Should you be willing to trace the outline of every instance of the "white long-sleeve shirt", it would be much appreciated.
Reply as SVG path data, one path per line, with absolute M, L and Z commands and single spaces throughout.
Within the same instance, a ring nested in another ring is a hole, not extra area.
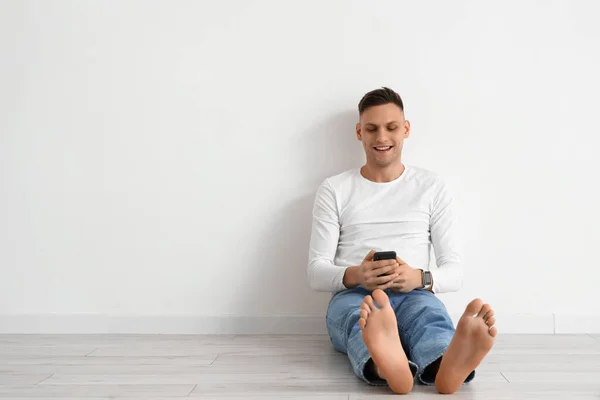
M 429 270 L 431 249 L 433 244 L 437 268 L 432 270 L 434 293 L 455 292 L 462 286 L 462 269 L 453 198 L 446 184 L 437 174 L 419 167 L 405 165 L 405 169 L 400 177 L 391 182 L 377 183 L 362 177 L 359 167 L 325 179 L 319 187 L 315 198 L 309 254 L 308 275 L 310 287 L 317 291 L 337 292 L 346 289 L 342 281 L 347 267 L 360 265 L 369 251 L 393 251 L 412 268 Z

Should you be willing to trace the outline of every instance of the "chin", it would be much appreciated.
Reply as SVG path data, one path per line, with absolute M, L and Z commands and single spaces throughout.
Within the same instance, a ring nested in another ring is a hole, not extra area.
M 386 168 L 390 166 L 394 163 L 394 161 L 384 162 L 382 162 L 374 161 L 373 164 L 378 167 L 381 168 Z

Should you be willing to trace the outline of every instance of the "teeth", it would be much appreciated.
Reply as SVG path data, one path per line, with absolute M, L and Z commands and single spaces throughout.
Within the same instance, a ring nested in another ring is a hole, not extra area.
M 389 147 L 376 147 L 377 150 L 386 150 L 391 148 L 391 146 L 387 146 Z

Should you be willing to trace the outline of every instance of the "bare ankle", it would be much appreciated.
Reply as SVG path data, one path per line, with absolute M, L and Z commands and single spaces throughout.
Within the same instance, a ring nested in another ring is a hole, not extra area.
M 380 370 L 374 362 L 372 358 L 366 363 L 364 373 L 365 377 L 369 380 L 385 379 L 385 378 Z
M 375 369 L 377 376 L 381 377 L 380 378 L 385 380 L 386 379 L 384 375 L 377 365 L 375 363 Z
M 428 382 L 434 382 L 438 374 L 442 359 L 442 357 L 439 357 L 439 358 L 423 370 L 422 379 Z

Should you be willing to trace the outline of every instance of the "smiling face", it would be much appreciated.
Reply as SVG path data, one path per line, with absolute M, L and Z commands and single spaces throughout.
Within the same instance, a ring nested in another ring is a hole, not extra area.
M 403 111 L 395 103 L 389 103 L 381 105 L 372 106 L 364 110 L 360 116 L 360 120 L 356 127 L 357 138 L 361 141 L 366 154 L 367 164 L 373 171 L 378 170 L 385 169 L 392 166 L 401 165 L 401 156 L 404 139 L 408 138 L 410 131 L 410 125 L 409 121 L 405 120 Z

